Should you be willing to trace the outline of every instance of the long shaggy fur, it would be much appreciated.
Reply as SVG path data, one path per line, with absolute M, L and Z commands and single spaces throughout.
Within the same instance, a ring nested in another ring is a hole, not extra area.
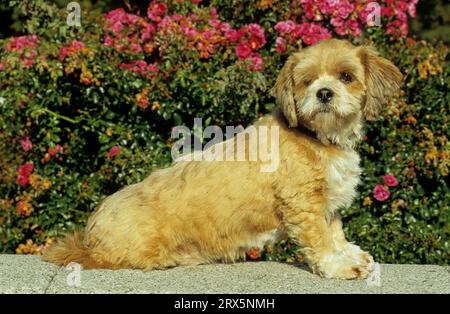
M 90 265 L 95 268 L 97 265 L 90 257 L 90 250 L 83 245 L 83 237 L 81 232 L 75 232 L 68 235 L 64 238 L 59 240 L 48 249 L 46 251 L 44 256 L 44 260 L 52 262 L 59 265 L 66 265 L 73 262 L 79 263 L 85 265 Z

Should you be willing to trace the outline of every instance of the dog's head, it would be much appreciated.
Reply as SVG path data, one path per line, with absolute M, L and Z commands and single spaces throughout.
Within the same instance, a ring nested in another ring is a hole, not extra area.
M 318 43 L 290 56 L 281 71 L 272 91 L 290 127 L 296 127 L 300 124 L 316 133 L 323 142 L 343 144 L 357 140 L 361 135 L 363 120 L 374 120 L 379 113 L 381 105 L 398 90 L 403 77 L 398 69 L 388 60 L 379 56 L 373 48 L 367 47 L 357 47 L 346 41 L 332 39 Z

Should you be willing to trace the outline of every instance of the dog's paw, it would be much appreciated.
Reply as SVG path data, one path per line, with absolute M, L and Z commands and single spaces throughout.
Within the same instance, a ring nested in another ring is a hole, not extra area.
M 367 278 L 369 274 L 373 269 L 374 265 L 372 257 L 364 252 L 360 251 L 368 255 L 361 254 L 361 252 L 358 256 L 358 260 L 346 254 L 338 253 L 332 255 L 328 255 L 322 258 L 318 263 L 319 264 L 313 266 L 313 271 L 326 278 L 347 279 L 363 279 Z
M 375 263 L 373 258 L 368 252 L 364 251 L 358 246 L 354 244 L 348 243 L 344 251 L 344 255 L 345 254 L 353 259 L 357 264 L 366 265 L 370 272 L 371 271 L 375 268 L 374 267 Z

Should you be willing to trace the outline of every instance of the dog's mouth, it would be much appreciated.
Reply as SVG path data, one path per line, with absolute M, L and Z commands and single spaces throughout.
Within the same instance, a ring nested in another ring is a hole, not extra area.
M 327 114 L 334 113 L 334 109 L 329 105 L 321 105 L 316 109 L 315 109 L 313 113 L 311 118 L 315 118 L 317 114 Z
M 328 105 L 327 107 L 323 106 L 321 107 L 315 112 L 320 113 L 328 113 L 332 111 L 332 110 Z

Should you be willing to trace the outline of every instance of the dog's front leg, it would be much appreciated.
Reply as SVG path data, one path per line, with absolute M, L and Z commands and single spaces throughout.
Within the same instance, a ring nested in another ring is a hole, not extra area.
M 311 202 L 306 208 L 304 200 L 295 210 L 286 210 L 284 217 L 285 223 L 290 237 L 296 240 L 301 247 L 307 261 L 313 272 L 327 278 L 336 278 L 347 279 L 366 278 L 371 270 L 368 263 L 364 263 L 344 253 L 334 239 L 335 227 L 332 219 L 327 219 L 327 213 L 326 208 L 320 205 L 320 202 Z
M 358 264 L 367 265 L 368 271 L 372 271 L 374 267 L 374 260 L 372 256 L 367 252 L 363 251 L 359 246 L 348 242 L 345 237 L 342 227 L 342 223 L 340 215 L 336 212 L 333 217 L 331 221 L 332 236 L 335 244 L 337 248 L 347 255 L 354 259 Z

